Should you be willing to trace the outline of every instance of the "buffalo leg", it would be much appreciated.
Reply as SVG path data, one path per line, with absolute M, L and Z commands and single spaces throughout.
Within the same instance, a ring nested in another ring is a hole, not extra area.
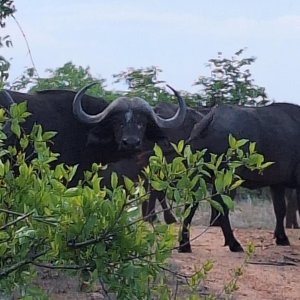
M 270 187 L 271 193 L 276 219 L 276 226 L 274 234 L 274 236 L 276 239 L 276 244 L 278 245 L 287 246 L 285 245 L 290 245 L 288 238 L 285 233 L 284 226 L 284 220 L 286 212 L 285 193 L 285 189 L 283 186 L 279 186 L 275 185 Z
M 182 227 L 181 238 L 179 244 L 178 252 L 187 253 L 192 252 L 190 242 L 190 227 L 192 219 L 198 207 L 199 203 L 196 203 L 192 205 L 189 215 L 184 219 Z M 186 205 L 185 208 L 185 212 L 190 206 L 190 205 Z
M 152 190 L 148 201 L 144 201 L 142 204 L 142 211 L 143 219 L 148 222 L 152 223 L 157 220 L 157 216 L 155 212 L 156 196 L 156 192 L 155 194 Z
M 156 199 L 158 199 L 162 207 L 165 222 L 168 224 L 176 223 L 176 219 L 173 214 L 171 210 L 168 206 L 165 197 L 165 193 L 161 191 L 156 191 L 152 190 L 148 201 L 143 202 L 142 207 L 142 211 L 144 220 L 149 222 L 151 223 L 157 220 L 157 216 L 155 210 Z
M 233 252 L 243 252 L 243 249 L 239 242 L 238 242 L 234 236 L 231 226 L 229 218 L 229 210 L 227 206 L 222 199 L 221 195 L 217 195 L 213 197 L 213 200 L 221 204 L 222 208 L 223 208 L 224 214 L 220 213 L 216 209 L 212 207 L 211 210 L 212 212 L 210 224 L 212 226 L 220 226 L 222 230 L 224 237 L 225 241 L 224 246 L 229 246 L 229 249 Z M 215 188 L 214 187 L 212 193 L 215 194 L 216 192 Z M 236 193 L 232 193 L 231 195 L 232 199 Z
M 222 230 L 224 236 L 225 242 L 224 246 L 229 246 L 230 251 L 235 252 L 243 252 L 243 249 L 239 242 L 238 242 L 234 236 L 231 226 L 229 218 L 229 210 L 225 203 L 223 201 L 221 197 L 222 196 L 217 196 L 215 200 L 219 202 L 222 206 L 223 208 L 224 214 L 220 214 L 217 221 L 219 223 Z
M 176 218 L 174 216 L 170 207 L 169 208 L 166 200 L 165 193 L 155 191 L 157 194 L 157 198 L 159 201 L 163 210 L 164 219 L 167 225 L 168 224 L 172 224 L 177 222 Z
M 217 227 L 221 227 L 220 218 L 217 216 L 220 215 L 220 212 L 213 207 L 211 205 L 211 211 L 210 226 L 215 227 L 213 226 Z M 235 191 L 231 191 L 229 194 L 232 199 L 235 197 L 236 193 Z M 216 191 L 213 187 L 213 193 L 217 192 Z
M 297 197 L 298 193 L 293 189 L 287 189 L 285 190 L 286 208 L 286 228 L 299 228 L 298 222 L 297 219 Z

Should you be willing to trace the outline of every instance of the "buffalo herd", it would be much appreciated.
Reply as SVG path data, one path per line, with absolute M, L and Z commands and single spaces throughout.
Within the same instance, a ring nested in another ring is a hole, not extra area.
M 208 152 L 219 154 L 226 152 L 228 145 L 228 137 L 230 133 L 237 139 L 243 138 L 256 142 L 256 150 L 264 155 L 265 161 L 275 162 L 261 174 L 242 168 L 237 173 L 245 180 L 243 186 L 252 189 L 270 187 L 276 219 L 275 237 L 277 245 L 290 245 L 284 229 L 284 219 L 286 214 L 285 189 L 289 188 L 296 189 L 297 205 L 300 209 L 300 141 L 300 106 L 286 103 L 275 103 L 262 107 L 248 107 L 228 105 L 218 105 L 212 108 L 188 108 L 179 93 L 170 87 L 178 101 L 178 105 L 162 103 L 153 108 L 144 99 L 137 97 L 120 97 L 108 104 L 104 99 L 87 96 L 85 93 L 94 83 L 83 88 L 78 92 L 59 90 L 46 90 L 31 94 L 8 91 L 0 91 L 0 106 L 6 108 L 13 103 L 27 102 L 27 109 L 31 114 L 22 126 L 25 132 L 29 133 L 34 123 L 41 124 L 44 131 L 57 131 L 51 150 L 60 154 L 57 163 L 65 163 L 71 165 L 79 164 L 75 182 L 82 178 L 84 170 L 88 170 L 94 162 L 109 165 L 104 177 L 104 183 L 109 184 L 109 174 L 113 171 L 134 179 L 141 173 L 142 165 L 137 163 L 140 153 L 151 152 L 155 143 L 167 148 L 170 142 L 187 141 L 193 150 L 208 149 Z M 221 227 L 225 239 L 225 243 L 233 252 L 244 251 L 234 236 L 230 223 L 227 207 L 220 196 L 213 198 L 222 205 L 225 214 L 219 214 L 214 224 Z M 176 221 L 171 211 L 169 211 L 162 192 L 151 191 L 148 205 L 143 204 L 143 215 L 150 218 L 154 216 L 156 198 L 159 199 L 165 211 L 165 218 L 168 223 Z M 179 252 L 190 252 L 189 229 L 193 216 L 197 208 L 195 203 L 183 223 Z M 8 136 L 8 143 L 14 138 L 9 133 L 9 126 L 5 124 L 4 129 Z M 175 153 L 169 153 L 169 160 L 173 158 Z M 217 215 L 216 211 L 212 208 L 212 216 Z

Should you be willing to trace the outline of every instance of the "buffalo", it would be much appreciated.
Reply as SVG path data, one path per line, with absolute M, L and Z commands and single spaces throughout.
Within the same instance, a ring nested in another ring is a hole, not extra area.
M 200 106 L 196 109 L 190 108 L 187 109 L 186 116 L 184 121 L 180 127 L 175 129 L 164 129 L 163 131 L 168 140 L 166 141 L 173 143 L 178 143 L 181 139 L 186 141 L 189 137 L 193 128 L 210 110 L 210 108 Z M 144 219 L 152 223 L 157 217 L 155 211 L 155 205 L 157 199 L 162 206 L 165 220 L 167 224 L 175 223 L 176 220 L 166 203 L 165 194 L 163 191 L 156 191 L 152 189 L 149 197 L 149 201 L 143 203 L 142 207 Z M 177 105 L 169 103 L 161 103 L 155 107 L 155 112 L 162 117 L 167 118 L 173 115 L 177 109 Z M 160 144 L 165 153 L 165 155 L 168 161 L 171 161 L 176 155 L 172 148 L 170 148 L 169 144 L 163 143 L 165 144 Z M 152 152 L 148 152 L 143 155 L 145 156 L 141 155 L 137 163 L 144 166 L 148 163 L 148 159 Z
M 126 176 L 133 180 L 137 180 L 139 176 L 143 176 L 141 171 L 148 163 L 149 157 L 153 154 L 152 147 L 150 148 L 144 147 L 143 150 L 132 157 L 124 158 L 109 164 L 107 169 L 101 172 L 102 184 L 104 186 L 110 187 L 110 176 L 112 172 L 116 172 L 119 175 Z M 186 140 L 189 136 L 195 124 L 204 117 L 202 116 L 208 113 L 209 109 L 205 108 L 202 108 L 197 111 L 187 107 L 185 119 L 179 128 L 165 128 L 161 130 L 165 139 L 156 142 L 165 150 L 168 149 L 169 154 L 166 159 L 171 160 L 177 155 L 171 150 L 169 142 L 176 143 L 181 140 Z M 167 224 L 175 223 L 176 220 L 167 204 L 164 192 L 151 189 L 150 192 L 149 201 L 143 202 L 142 207 L 143 216 L 146 221 L 153 222 L 157 217 L 155 213 L 155 204 L 157 199 L 158 199 L 163 209 L 164 218 Z M 169 118 L 175 114 L 178 109 L 178 106 L 174 104 L 164 102 L 157 105 L 154 109 L 156 114 L 163 118 Z M 145 185 L 147 189 L 148 184 L 146 180 Z
M 38 92 L 34 94 L 21 93 L 12 91 L 0 91 L 0 106 L 6 108 L 13 102 L 19 103 L 26 101 L 28 110 L 31 114 L 22 126 L 25 132 L 29 133 L 34 123 L 41 124 L 44 131 L 57 131 L 51 150 L 60 154 L 57 163 L 65 163 L 69 165 L 79 164 L 76 180 L 82 178 L 84 170 L 90 169 L 93 162 L 105 164 L 127 158 L 140 151 L 143 147 L 152 148 L 154 143 L 164 139 L 163 129 L 177 127 L 184 121 L 186 110 L 186 105 L 184 101 L 176 91 L 170 87 L 179 101 L 179 107 L 173 116 L 166 118 L 160 117 L 146 101 L 137 97 L 130 98 L 126 97 L 121 97 L 108 104 L 104 99 L 88 96 L 84 94 L 95 82 L 77 92 L 60 90 L 47 90 Z M 8 127 L 6 123 L 5 127 L 6 131 Z
M 194 126 L 188 141 L 193 149 L 196 150 L 207 148 L 209 152 L 219 154 L 224 153 L 228 147 L 228 135 L 231 134 L 238 139 L 245 138 L 252 142 L 256 142 L 256 148 L 258 152 L 264 155 L 266 161 L 276 162 L 261 174 L 257 172 L 252 172 L 246 168 L 242 168 L 237 172 L 245 181 L 243 186 L 252 189 L 268 186 L 270 187 L 274 209 L 276 217 L 276 227 L 274 232 L 274 236 L 278 245 L 289 245 L 289 241 L 284 229 L 284 220 L 286 212 L 285 197 L 285 188 L 296 188 L 298 192 L 297 198 L 298 202 L 298 210 L 300 207 L 300 196 L 299 192 L 300 184 L 300 107 L 294 104 L 282 103 L 275 103 L 264 107 L 249 107 L 225 105 L 219 105 L 215 107 L 203 118 Z M 224 214 L 219 215 L 216 222 L 216 226 L 221 226 L 225 240 L 225 245 L 228 245 L 231 251 L 235 252 L 244 250 L 235 238 L 230 223 L 228 215 L 228 208 L 220 197 L 215 198 L 222 206 L 224 210 Z M 184 224 L 180 246 L 181 252 L 191 252 L 189 240 L 189 226 L 197 206 L 196 204 L 192 209 Z M 212 208 L 212 219 L 217 215 L 216 211 Z

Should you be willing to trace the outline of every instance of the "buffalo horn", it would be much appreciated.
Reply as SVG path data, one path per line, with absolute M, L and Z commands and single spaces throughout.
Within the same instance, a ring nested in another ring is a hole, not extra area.
M 168 86 L 174 93 L 178 100 L 179 107 L 176 113 L 173 117 L 165 119 L 158 116 L 148 102 L 140 98 L 134 98 L 134 100 L 138 102 L 139 107 L 146 113 L 149 114 L 159 127 L 164 128 L 169 128 L 176 127 L 180 126 L 183 122 L 186 114 L 186 104 L 185 102 L 176 90 L 169 86 Z M 86 86 L 79 90 L 74 99 L 73 104 L 73 112 L 76 117 L 82 122 L 87 123 L 99 123 L 121 105 L 123 98 L 119 98 L 114 101 L 101 112 L 97 114 L 93 115 L 88 114 L 83 110 L 81 102 L 84 95 L 87 89 L 96 84 L 98 82 L 94 82 Z

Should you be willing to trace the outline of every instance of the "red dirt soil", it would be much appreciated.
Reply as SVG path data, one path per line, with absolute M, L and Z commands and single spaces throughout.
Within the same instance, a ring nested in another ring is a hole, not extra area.
M 234 269 L 242 265 L 246 254 L 240 253 L 233 253 L 229 251 L 228 247 L 223 247 L 224 239 L 220 228 L 213 227 L 208 229 L 202 236 L 201 232 L 206 229 L 202 226 L 192 226 L 191 238 L 200 236 L 192 241 L 192 246 L 193 252 L 186 254 L 174 252 L 170 261 L 170 266 L 178 272 L 186 274 L 190 274 L 195 270 L 195 266 L 199 268 L 204 263 L 210 258 L 213 262 L 213 268 L 209 273 L 207 278 L 203 283 L 201 290 L 218 296 L 217 299 L 282 300 L 293 300 L 300 299 L 300 242 L 299 238 L 300 234 L 300 230 L 286 230 L 292 246 L 279 247 L 275 245 L 272 230 L 250 229 L 239 229 L 235 230 L 235 235 L 245 249 L 248 242 L 254 243 L 256 248 L 254 256 L 251 258 L 250 263 L 245 265 L 243 273 L 237 282 L 239 289 L 229 296 L 224 294 L 224 285 L 228 283 L 233 277 Z M 69 299 L 106 299 L 99 293 L 83 293 L 76 291 L 76 285 L 72 281 L 62 278 L 50 279 L 46 276 L 41 285 L 50 292 L 51 298 L 56 300 Z M 185 299 L 184 293 L 180 292 L 177 299 Z
M 250 259 L 250 263 L 245 266 L 243 274 L 237 281 L 238 291 L 233 293 L 233 299 L 281 300 L 286 299 L 300 299 L 300 251 L 299 230 L 287 230 L 287 234 L 291 242 L 291 246 L 282 247 L 274 245 L 273 232 L 269 230 L 249 229 L 238 229 L 234 231 L 236 237 L 245 248 L 248 242 L 254 243 L 256 248 L 254 256 Z M 213 260 L 214 266 L 204 283 L 207 290 L 218 295 L 222 294 L 224 284 L 228 283 L 232 277 L 235 268 L 242 265 L 245 257 L 243 253 L 233 253 L 229 251 L 228 247 L 223 247 L 224 240 L 220 228 L 209 228 L 206 233 L 192 242 L 193 253 L 188 254 L 174 253 L 172 257 L 172 262 L 179 266 L 181 271 L 187 274 L 192 273 L 194 269 L 194 265 L 200 266 L 208 259 Z M 192 227 L 192 238 L 198 236 L 204 228 Z

